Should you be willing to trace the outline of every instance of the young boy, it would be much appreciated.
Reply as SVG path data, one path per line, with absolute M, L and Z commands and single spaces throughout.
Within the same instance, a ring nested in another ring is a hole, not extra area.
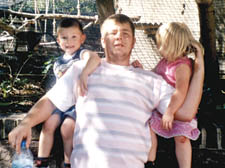
M 58 58 L 54 65 L 53 69 L 57 80 L 58 80 L 65 74 L 67 70 L 73 63 L 73 62 L 81 59 L 89 61 L 87 62 L 88 67 L 86 71 L 89 74 L 96 69 L 100 61 L 100 59 L 96 53 L 82 48 L 81 46 L 84 42 L 86 38 L 81 23 L 76 19 L 70 18 L 66 18 L 61 21 L 57 29 L 57 42 L 61 48 L 65 53 L 64 55 Z M 76 115 L 75 110 L 75 106 L 73 106 L 65 112 L 63 112 L 58 109 L 56 109 L 48 119 L 44 122 L 40 136 L 39 143 L 38 157 L 36 161 L 36 167 L 48 167 L 48 158 L 50 154 L 53 145 L 54 139 L 54 133 L 57 127 L 61 124 L 60 132 L 62 136 L 64 148 L 64 168 L 70 168 L 70 156 L 72 151 L 73 131 L 74 133 Z

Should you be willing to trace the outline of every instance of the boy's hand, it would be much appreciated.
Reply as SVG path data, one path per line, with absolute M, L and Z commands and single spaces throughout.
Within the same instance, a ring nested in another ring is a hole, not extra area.
M 142 68 L 143 70 L 143 67 L 141 63 L 137 60 L 134 61 L 130 64 L 135 68 Z
M 167 130 L 171 130 L 172 128 L 173 121 L 174 119 L 174 115 L 173 114 L 169 114 L 165 113 L 162 117 L 162 127 Z
M 87 85 L 88 75 L 83 72 L 80 74 L 80 76 L 78 82 L 77 88 L 78 90 L 78 95 L 80 96 L 84 96 L 86 93 L 88 89 L 87 90 Z

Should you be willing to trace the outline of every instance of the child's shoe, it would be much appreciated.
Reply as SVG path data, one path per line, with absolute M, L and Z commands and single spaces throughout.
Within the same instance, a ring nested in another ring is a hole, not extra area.
M 71 164 L 69 163 L 64 163 L 64 168 L 71 168 Z
M 156 168 L 155 163 L 156 162 L 153 162 L 149 161 L 145 163 L 145 168 Z
M 41 157 L 37 157 L 39 158 L 35 159 L 35 168 L 50 168 L 48 167 L 49 163 L 49 158 Z

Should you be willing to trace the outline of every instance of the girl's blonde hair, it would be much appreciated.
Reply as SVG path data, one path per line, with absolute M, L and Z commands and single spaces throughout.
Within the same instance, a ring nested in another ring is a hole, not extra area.
M 156 34 L 156 42 L 160 53 L 164 52 L 163 53 L 163 55 L 167 57 L 165 58 L 169 61 L 173 61 L 180 57 L 182 57 L 188 54 L 188 51 L 190 54 L 190 51 L 192 42 L 196 42 L 199 43 L 194 38 L 190 30 L 186 24 L 177 22 L 170 22 L 172 23 L 161 25 L 159 28 Z

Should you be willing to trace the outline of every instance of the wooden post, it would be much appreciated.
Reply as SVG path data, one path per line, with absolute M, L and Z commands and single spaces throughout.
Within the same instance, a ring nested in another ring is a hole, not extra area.
M 37 13 L 37 0 L 34 0 L 34 9 L 36 15 Z M 37 21 L 35 19 L 35 31 L 37 31 Z
M 205 83 L 209 88 L 214 89 L 218 88 L 219 71 L 219 67 L 217 55 L 216 50 L 216 39 L 215 22 L 215 18 L 214 14 L 215 14 L 213 2 L 213 0 L 196 0 L 196 1 L 198 5 L 200 24 L 200 40 L 205 50 L 205 58 L 204 56 L 205 62 Z
M 48 14 L 49 4 L 49 0 L 46 0 L 46 1 L 45 5 L 46 3 L 45 14 Z M 44 33 L 48 32 L 47 31 L 47 19 L 45 19 L 44 32 Z M 46 41 L 46 34 L 45 34 L 44 35 L 44 41 Z
M 111 15 L 115 13 L 114 4 L 113 0 L 96 0 L 98 13 L 99 19 L 100 24 L 102 24 L 105 18 L 106 18 Z
M 56 35 L 56 19 L 54 17 L 53 22 L 53 35 Z M 53 0 L 52 4 L 53 2 L 53 14 L 55 14 L 55 0 Z
M 80 10 L 80 0 L 77 0 L 77 14 L 79 17 L 81 13 Z

